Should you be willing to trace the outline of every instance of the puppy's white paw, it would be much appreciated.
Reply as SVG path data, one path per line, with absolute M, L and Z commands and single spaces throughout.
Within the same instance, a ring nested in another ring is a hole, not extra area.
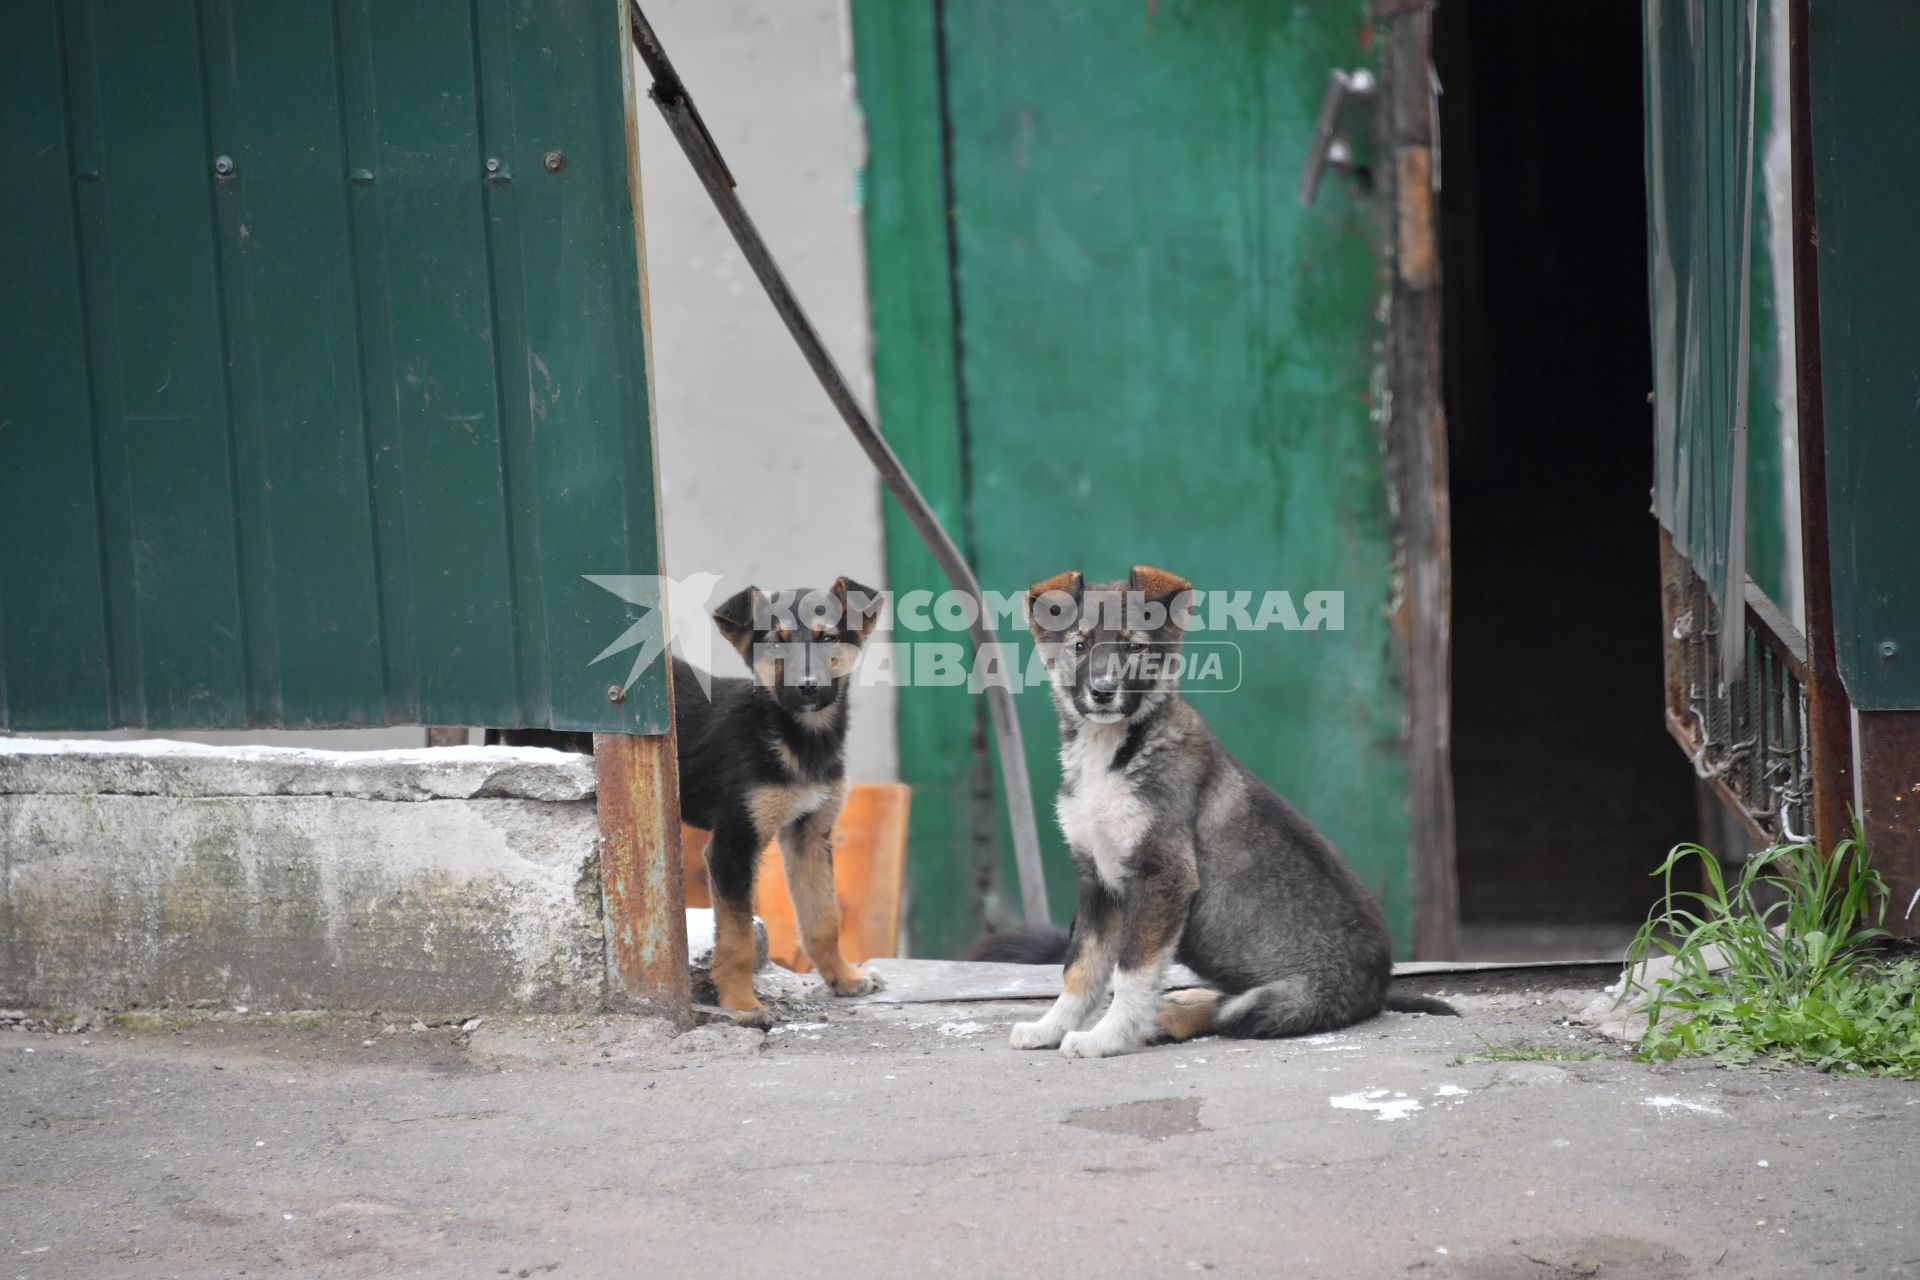
M 1041 1049 L 1057 1047 L 1061 1042 L 1065 1029 L 1057 1024 L 1042 1020 L 1013 1024 L 1010 1033 L 1010 1045 L 1017 1049 Z
M 1102 1058 L 1127 1052 L 1136 1046 L 1105 1028 L 1097 1026 L 1091 1030 L 1071 1032 L 1060 1041 L 1059 1050 L 1063 1056 L 1082 1058 Z
M 849 968 L 838 983 L 828 983 L 829 988 L 834 995 L 845 998 L 863 995 L 884 989 L 885 985 L 884 980 L 878 975 L 868 970 Z

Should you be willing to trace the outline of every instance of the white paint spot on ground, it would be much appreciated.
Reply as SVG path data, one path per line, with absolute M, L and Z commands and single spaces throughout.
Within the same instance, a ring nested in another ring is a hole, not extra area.
M 1682 1110 L 1702 1114 L 1721 1115 L 1725 1114 L 1721 1109 L 1709 1103 L 1670 1096 L 1648 1096 L 1642 1100 L 1644 1105 L 1663 1110 Z
M 784 1023 L 776 1026 L 769 1032 L 769 1036 L 777 1036 L 785 1034 L 797 1035 L 812 1032 L 817 1032 L 827 1029 L 831 1024 L 824 1022 L 808 1022 L 806 1023 Z M 819 1039 L 819 1035 L 807 1035 L 808 1039 Z
M 1463 1097 L 1469 1094 L 1468 1090 L 1460 1086 L 1448 1083 L 1440 1085 L 1433 1090 L 1434 1096 L 1442 1098 Z
M 1347 1042 L 1344 1036 L 1331 1033 L 1325 1033 L 1305 1038 L 1304 1043 L 1313 1047 L 1318 1052 L 1356 1052 L 1362 1050 L 1364 1046 Z
M 1421 1102 L 1404 1094 L 1383 1089 L 1372 1089 L 1349 1094 L 1329 1096 L 1330 1105 L 1339 1109 L 1349 1109 L 1375 1112 L 1377 1119 L 1384 1121 L 1399 1120 L 1422 1108 Z
M 939 1027 L 939 1033 L 944 1036 L 958 1038 L 964 1038 L 979 1034 L 987 1030 L 986 1026 L 976 1021 L 950 1022 L 942 1023 Z

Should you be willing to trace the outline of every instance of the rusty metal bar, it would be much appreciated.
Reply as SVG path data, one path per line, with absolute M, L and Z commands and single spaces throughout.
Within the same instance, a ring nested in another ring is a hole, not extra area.
M 598 818 L 601 834 L 600 873 L 606 941 L 606 989 L 610 1008 L 663 1015 L 684 1026 L 692 1023 L 675 745 L 673 735 L 596 734 L 594 744 Z
M 1871 861 L 1889 890 L 1885 926 L 1898 937 L 1920 937 L 1920 711 L 1861 711 L 1857 713 L 1861 823 Z
M 737 193 L 732 175 L 637 0 L 627 0 L 633 44 L 654 80 L 649 92 L 734 239 L 831 402 L 953 587 L 974 599 L 977 619 L 969 631 L 977 652 L 994 643 L 986 622 L 988 615 L 977 578 L 893 450 L 871 422 L 779 268 Z M 1012 836 L 1024 918 L 1030 925 L 1050 921 L 1044 871 L 1022 737 L 1010 689 L 1002 682 L 989 682 L 985 691 L 995 735 Z
M 1806 648 L 1810 765 L 1813 786 L 1812 833 L 1818 847 L 1826 851 L 1850 832 L 1849 808 L 1853 793 L 1853 745 L 1850 701 L 1839 676 L 1835 654 L 1827 502 L 1826 452 L 1819 311 L 1819 283 L 1810 86 L 1808 0 L 1789 0 L 1790 151 L 1798 454 Z
M 605 964 L 604 1003 L 613 1010 L 653 1013 L 684 1027 L 692 1023 L 677 768 L 677 739 L 672 727 L 672 682 L 667 679 L 668 731 L 660 735 L 596 734 L 593 739 Z M 639 169 L 637 96 L 632 58 L 621 56 L 622 108 L 626 142 L 628 191 L 633 220 L 647 378 L 651 382 L 651 325 L 645 305 L 645 245 Z M 657 450 L 650 462 L 654 481 L 655 547 L 660 546 Z M 621 6 L 622 31 L 630 37 L 630 14 Z M 663 632 L 669 629 L 663 601 L 659 622 Z
M 1670 731 L 1686 714 L 1689 704 L 1688 691 L 1691 686 L 1691 651 L 1685 640 L 1691 624 L 1691 572 L 1687 561 L 1674 545 L 1670 532 L 1663 525 L 1659 527 L 1663 635 L 1663 666 L 1665 678 L 1665 712 Z M 1689 745 L 1682 740 L 1683 749 Z

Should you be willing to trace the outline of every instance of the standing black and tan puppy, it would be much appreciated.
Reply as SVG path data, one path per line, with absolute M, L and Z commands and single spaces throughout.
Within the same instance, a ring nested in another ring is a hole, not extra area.
M 1192 586 L 1172 573 L 1137 565 L 1127 582 L 1088 588 L 1079 572 L 1064 573 L 1029 589 L 1031 624 L 1049 672 L 1060 724 L 1063 776 L 1056 811 L 1078 867 L 1078 900 L 1060 997 L 1043 1018 L 1012 1027 L 1014 1048 L 1058 1048 L 1069 1057 L 1102 1057 L 1128 1052 L 1158 1038 L 1183 1039 L 1211 1032 L 1253 1038 L 1295 1035 L 1347 1026 L 1387 1008 L 1451 1014 L 1441 1001 L 1390 998 L 1391 942 L 1381 908 L 1333 846 L 1302 815 L 1229 753 L 1178 691 L 1178 655 Z M 1175 957 L 1206 979 L 1210 986 L 1163 994 L 1165 967 Z
M 747 660 L 753 678 L 712 678 L 710 700 L 695 669 L 677 657 L 672 664 L 682 821 L 713 833 L 705 856 L 717 923 L 712 974 L 721 1006 L 749 1013 L 762 1009 L 753 990 L 753 891 L 760 850 L 777 837 L 804 949 L 823 980 L 837 996 L 854 996 L 876 989 L 877 979 L 841 958 L 830 832 L 846 797 L 845 760 L 849 678 L 877 620 L 877 595 L 844 577 L 827 590 L 763 593 L 751 587 L 724 602 L 713 615 L 721 634 Z

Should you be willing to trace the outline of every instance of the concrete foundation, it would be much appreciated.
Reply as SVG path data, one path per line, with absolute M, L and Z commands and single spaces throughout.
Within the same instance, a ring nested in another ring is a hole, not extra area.
M 591 760 L 533 748 L 472 748 L 355 753 L 195 746 L 168 742 L 54 742 L 0 739 L 0 1005 L 84 1007 L 213 1001 L 259 1008 L 372 1010 L 440 1019 L 482 1010 L 590 1011 L 601 1004 L 604 962 Z

